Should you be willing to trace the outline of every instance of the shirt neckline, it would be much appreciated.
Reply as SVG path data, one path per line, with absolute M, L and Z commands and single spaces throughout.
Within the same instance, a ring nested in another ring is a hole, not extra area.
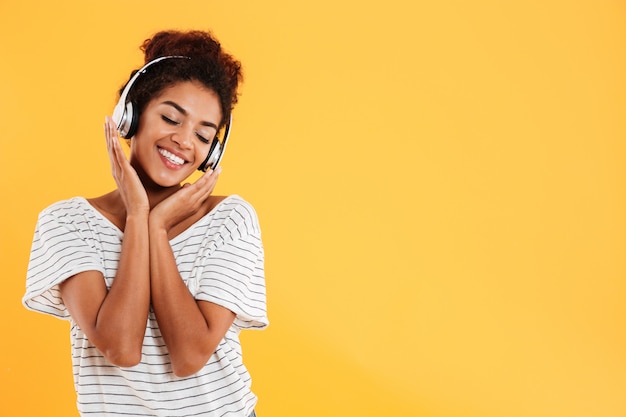
M 169 240 L 170 243 L 176 243 L 177 240 L 185 236 L 198 225 L 214 215 L 219 207 L 227 201 L 237 196 L 233 194 L 227 196 L 217 204 L 207 213 L 176 236 Z M 107 223 L 121 238 L 125 233 L 101 212 L 88 201 L 85 197 L 78 196 L 73 198 L 79 201 L 98 217 L 100 219 Z

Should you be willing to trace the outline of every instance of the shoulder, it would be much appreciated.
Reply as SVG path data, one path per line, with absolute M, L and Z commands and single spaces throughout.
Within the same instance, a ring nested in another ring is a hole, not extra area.
M 239 195 L 234 194 L 225 197 L 214 207 L 211 213 L 220 218 L 229 218 L 234 221 L 238 222 L 253 223 L 258 223 L 258 216 L 252 204 Z
M 205 221 L 203 223 L 213 231 L 219 231 L 219 234 L 224 237 L 229 236 L 230 239 L 237 239 L 246 236 L 260 236 L 260 229 L 259 222 L 256 211 L 250 202 L 238 195 L 234 194 L 221 199 L 211 210 L 205 217 Z
M 40 219 L 53 217 L 61 220 L 65 218 L 70 218 L 77 215 L 84 215 L 87 210 L 88 212 L 88 205 L 87 200 L 82 197 L 74 197 L 69 199 L 58 201 L 49 205 L 40 212 L 39 217 Z
M 86 198 L 80 196 L 76 196 L 71 198 L 57 201 L 47 206 L 43 211 L 48 211 L 61 209 L 70 209 L 83 206 L 87 202 Z
M 68 232 L 77 232 L 84 236 L 84 233 L 90 233 L 105 234 L 113 236 L 117 236 L 121 233 L 113 224 L 93 207 L 85 197 L 74 197 L 69 199 L 56 202 L 48 206 L 40 212 L 38 217 L 37 228 L 41 231 L 52 230 L 64 230 Z

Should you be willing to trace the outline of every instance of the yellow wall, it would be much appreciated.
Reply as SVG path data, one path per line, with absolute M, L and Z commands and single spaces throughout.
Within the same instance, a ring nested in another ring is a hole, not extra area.
M 626 5 L 621 1 L 330 1 L 78 1 L 3 0 L 0 4 L 0 141 L 2 238 L 0 416 L 75 416 L 67 323 L 24 310 L 20 305 L 30 244 L 37 213 L 51 202 L 76 195 L 96 196 L 113 188 L 101 126 L 114 104 L 116 90 L 141 61 L 138 43 L 161 28 L 210 28 L 244 64 L 247 76 L 217 192 L 241 194 L 256 206 L 263 224 L 271 327 L 265 332 L 245 334 L 243 341 L 262 417 L 312 416 L 537 417 L 623 417 L 626 413 L 626 152 Z

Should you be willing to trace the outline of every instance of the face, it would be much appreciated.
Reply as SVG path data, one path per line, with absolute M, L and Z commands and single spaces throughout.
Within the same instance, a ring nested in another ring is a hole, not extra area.
M 131 141 L 130 162 L 140 174 L 142 173 L 156 185 L 162 187 L 169 187 L 178 185 L 198 168 L 208 155 L 211 142 L 216 135 L 222 115 L 219 98 L 215 92 L 196 82 L 186 81 L 175 84 L 166 89 L 158 96 L 150 101 L 141 115 L 137 132 Z

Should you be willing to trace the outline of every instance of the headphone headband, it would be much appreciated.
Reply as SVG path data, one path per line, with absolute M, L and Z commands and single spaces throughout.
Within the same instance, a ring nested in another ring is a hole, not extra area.
M 129 138 L 134 135 L 133 122 L 133 111 L 131 102 L 126 103 L 127 96 L 132 86 L 140 75 L 146 72 L 147 68 L 154 64 L 167 59 L 192 59 L 185 56 L 164 56 L 155 59 L 147 63 L 134 74 L 124 88 L 116 106 L 115 107 L 113 112 L 112 119 L 116 125 L 117 129 L 124 138 Z

